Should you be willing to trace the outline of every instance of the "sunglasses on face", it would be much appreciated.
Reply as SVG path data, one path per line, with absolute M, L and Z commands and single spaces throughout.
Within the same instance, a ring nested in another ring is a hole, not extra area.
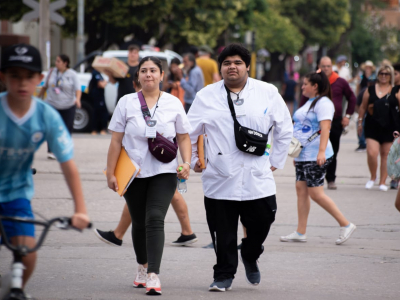
M 384 73 L 382 72 L 377 75 L 381 76 L 390 76 L 390 73 Z

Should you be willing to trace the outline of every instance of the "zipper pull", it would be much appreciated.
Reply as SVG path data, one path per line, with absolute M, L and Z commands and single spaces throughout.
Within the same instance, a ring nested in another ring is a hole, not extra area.
M 164 150 L 164 148 L 162 148 L 161 154 L 163 154 Z

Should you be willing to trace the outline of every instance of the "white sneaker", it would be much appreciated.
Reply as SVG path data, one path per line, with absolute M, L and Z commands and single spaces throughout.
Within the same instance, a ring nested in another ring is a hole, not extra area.
M 347 241 L 356 229 L 356 225 L 352 224 L 354 223 L 349 223 L 351 224 L 347 227 L 340 227 L 340 232 L 339 239 L 336 240 L 336 245 L 339 245 Z
M 381 184 L 379 187 L 379 190 L 382 191 L 386 192 L 388 189 L 388 188 L 385 184 Z
M 365 187 L 366 189 L 370 189 L 374 186 L 375 182 L 376 181 L 370 180 L 366 183 Z
M 281 242 L 306 242 L 307 240 L 307 238 L 305 234 L 303 235 L 301 235 L 296 231 L 286 236 L 281 236 L 280 239 Z
M 147 275 L 147 267 L 146 269 L 143 265 L 139 264 L 137 274 L 135 279 L 133 283 L 133 286 L 136 288 L 142 288 L 146 287 Z
M 52 153 L 48 153 L 47 156 L 47 158 L 52 160 L 56 160 L 56 158 L 54 154 Z
M 147 274 L 146 290 L 146 294 L 149 295 L 160 295 L 162 294 L 161 289 L 161 284 L 158 276 L 154 273 L 149 273 L 151 274 Z

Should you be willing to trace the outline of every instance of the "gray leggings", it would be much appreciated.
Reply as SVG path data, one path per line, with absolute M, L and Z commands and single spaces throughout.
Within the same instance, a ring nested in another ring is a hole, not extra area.
M 148 263 L 148 273 L 159 273 L 165 238 L 164 229 L 164 220 L 169 206 L 176 189 L 177 181 L 176 173 L 166 173 L 146 178 L 138 178 L 134 179 L 124 196 L 132 219 L 132 241 L 138 264 L 143 264 Z

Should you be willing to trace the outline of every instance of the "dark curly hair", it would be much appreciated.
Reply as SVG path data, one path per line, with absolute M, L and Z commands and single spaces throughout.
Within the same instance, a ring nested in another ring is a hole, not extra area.
M 241 44 L 237 43 L 233 43 L 224 48 L 224 50 L 222 51 L 218 57 L 219 69 L 220 71 L 223 61 L 229 56 L 233 56 L 237 55 L 241 57 L 241 58 L 244 62 L 247 68 L 250 64 L 251 59 L 251 55 L 247 48 L 245 47 Z

